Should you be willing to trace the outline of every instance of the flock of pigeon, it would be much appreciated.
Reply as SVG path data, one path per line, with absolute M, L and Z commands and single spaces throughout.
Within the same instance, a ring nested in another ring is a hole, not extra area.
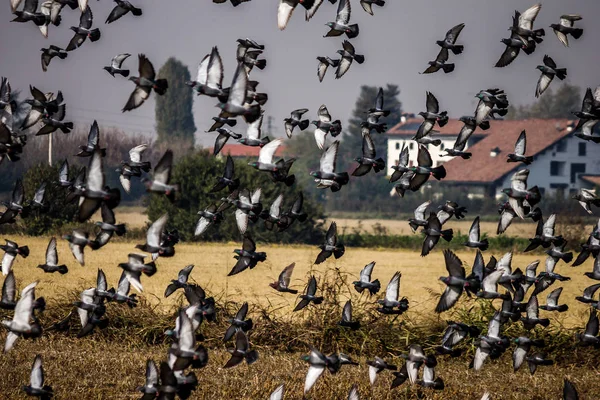
M 438 357 L 460 357 L 459 342 L 472 341 L 477 349 L 470 366 L 479 371 L 487 358 L 497 359 L 509 348 L 512 341 L 501 333 L 504 324 L 522 322 L 525 330 L 549 326 L 550 320 L 539 316 L 539 309 L 561 313 L 569 309 L 559 302 L 562 286 L 552 290 L 541 307 L 537 296 L 557 282 L 570 280 L 554 271 L 559 262 L 571 263 L 573 254 L 565 251 L 566 241 L 554 231 L 555 213 L 544 220 L 538 204 L 542 198 L 537 186 L 529 187 L 527 168 L 514 173 L 511 187 L 503 190 L 509 199 L 499 207 L 498 235 L 505 232 L 515 217 L 537 221 L 537 230 L 525 252 L 543 246 L 547 254 L 544 271 L 537 274 L 538 260 L 525 267 L 525 273 L 511 266 L 512 252 L 485 262 L 482 252 L 488 249 L 488 240 L 480 236 L 479 217 L 474 219 L 465 247 L 477 249 L 471 272 L 468 276 L 462 262 L 450 249 L 443 252 L 448 275 L 439 279 L 447 286 L 434 310 L 441 314 L 456 305 L 463 293 L 483 299 L 502 299 L 502 307 L 492 316 L 486 333 L 460 322 L 449 321 L 440 346 L 434 349 Z M 249 165 L 270 175 L 273 182 L 293 186 L 296 177 L 289 172 L 295 159 L 273 159 L 283 140 L 262 137 L 262 108 L 268 100 L 267 94 L 255 91 L 259 82 L 248 79 L 253 68 L 264 70 L 267 60 L 259 58 L 265 47 L 250 39 L 238 39 L 237 65 L 230 88 L 222 88 L 223 62 L 216 46 L 199 64 L 196 80 L 185 83 L 198 94 L 218 99 L 221 112 L 209 130 L 218 132 L 213 152 L 216 156 L 231 137 L 243 145 L 260 147 L 259 159 Z M 54 184 L 42 183 L 31 200 L 25 199 L 23 183 L 17 179 L 11 198 L 0 217 L 0 226 L 46 211 L 45 190 L 65 190 L 68 202 L 78 202 L 77 222 L 87 222 L 99 209 L 102 217 L 94 237 L 80 228 L 65 237 L 78 264 L 85 265 L 84 249 L 97 250 L 107 245 L 113 235 L 125 235 L 125 225 L 117 224 L 114 211 L 121 201 L 120 189 L 106 187 L 98 123 L 92 123 L 87 144 L 79 146 L 79 157 L 89 158 L 89 166 L 72 178 L 66 159 Z M 202 338 L 196 332 L 203 321 L 215 321 L 215 301 L 198 285 L 187 282 L 193 268 L 190 264 L 165 289 L 166 298 L 181 288 L 189 304 L 178 312 L 175 328 L 164 333 L 173 339 L 165 360 L 157 367 L 153 360 L 148 360 L 142 399 L 187 399 L 199 383 L 193 371 L 208 364 L 208 351 L 196 341 Z M 263 210 L 260 187 L 252 191 L 236 179 L 233 159 L 227 156 L 223 176 L 218 178 L 210 193 L 228 190 L 229 194 L 198 212 L 197 237 L 222 221 L 226 210 L 234 209 L 237 226 L 243 238 L 242 248 L 234 250 L 236 262 L 229 275 L 238 274 L 266 260 L 267 254 L 258 251 L 246 228 L 262 218 L 266 229 L 283 231 L 296 221 L 306 222 L 302 193 L 284 210 L 282 194 Z M 116 288 L 110 288 L 102 268 L 98 270 L 96 286 L 83 291 L 72 312 L 46 330 L 68 331 L 74 311 L 81 321 L 80 338 L 108 326 L 107 301 L 135 307 L 138 301 L 129 286 L 142 293 L 141 274 L 150 277 L 157 272 L 156 259 L 174 256 L 179 237 L 177 230 L 167 231 L 168 215 L 164 214 L 148 228 L 146 242 L 135 247 L 153 258 L 147 263 L 145 255 L 133 253 L 119 266 L 123 271 Z M 0 158 L 17 162 L 27 143 L 26 130 L 40 126 L 35 136 L 61 131 L 68 134 L 74 125 L 64 121 L 66 108 L 61 91 L 55 96 L 31 86 L 30 110 L 20 127 L 13 126 L 14 104 L 8 79 L 2 78 L 0 93 Z M 3 285 L 0 308 L 15 311 L 12 319 L 1 322 L 7 331 L 4 352 L 11 350 L 18 339 L 38 338 L 44 333 L 37 316 L 47 306 L 43 297 L 35 298 L 36 281 L 23 288 L 18 299 L 13 265 L 18 256 L 27 257 L 30 249 L 7 239 L 2 260 Z M 440 140 L 429 136 L 449 121 L 434 95 L 427 92 L 423 121 L 413 139 L 420 145 L 415 167 L 410 163 L 408 148 L 403 148 L 390 180 L 399 196 L 419 190 L 431 177 L 442 180 L 446 174 L 444 166 L 434 167 L 428 148 L 440 145 Z M 81 11 L 80 26 L 70 28 L 76 33 L 65 50 L 55 45 L 42 50 L 42 66 L 45 71 L 54 57 L 64 58 L 88 39 L 93 42 L 101 39 L 99 28 L 92 29 L 93 15 L 87 0 L 48 0 L 38 9 L 38 0 L 26 0 L 19 11 L 21 0 L 10 0 L 16 22 L 34 22 L 47 37 L 49 25 L 59 26 L 64 5 Z M 133 148 L 119 169 L 122 188 L 129 193 L 133 178 L 139 178 L 149 192 L 176 202 L 180 186 L 170 181 L 174 154 L 168 149 L 150 174 L 151 163 L 143 160 L 146 143 Z M 393 389 L 407 381 L 435 390 L 443 390 L 445 382 L 436 375 L 437 357 L 412 343 L 401 369 L 379 357 L 367 362 L 371 385 L 384 370 L 394 370 Z M 318 111 L 318 120 L 312 121 L 317 148 L 323 150 L 319 170 L 311 172 L 318 186 L 336 192 L 349 182 L 349 173 L 335 171 L 340 140 L 327 144 L 327 136 L 337 137 L 342 131 L 341 120 L 333 120 L 324 104 Z M 489 129 L 491 120 L 506 114 L 509 103 L 504 90 L 493 88 L 480 91 L 474 117 L 461 117 L 464 124 L 453 148 L 446 149 L 447 155 L 470 159 L 465 145 L 475 129 Z M 427 256 L 441 239 L 452 241 L 453 230 L 443 228 L 448 220 L 464 218 L 467 210 L 450 200 L 429 214 L 430 200 L 417 208 L 409 223 L 414 233 L 420 226 L 425 236 L 421 256 Z M 507 47 L 496 67 L 508 66 L 522 50 L 530 55 L 543 40 L 544 30 L 532 28 L 541 7 L 540 3 L 521 13 L 515 11 L 510 38 L 501 40 Z M 386 115 L 382 88 L 362 125 L 363 148 L 352 176 L 385 170 L 385 161 L 377 156 L 370 132 L 384 133 L 388 128 L 378 120 Z M 236 342 L 225 368 L 258 361 L 258 352 L 250 348 L 248 336 L 254 325 L 247 317 L 248 303 L 243 304 L 223 337 Z M 160 96 L 168 90 L 168 81 L 158 78 L 150 60 L 139 54 L 139 77 L 128 78 L 137 85 L 122 111 L 129 111 L 141 106 L 153 91 Z M 325 355 L 312 346 L 309 355 L 302 358 L 309 363 L 304 390 L 306 395 L 326 369 L 333 375 L 344 365 L 358 365 L 344 353 Z M 581 110 L 573 113 L 580 119 L 576 132 L 581 139 L 600 142 L 592 132 L 600 117 L 600 89 L 587 90 Z M 532 375 L 538 367 L 554 363 L 543 352 L 531 350 L 544 347 L 543 341 L 520 337 L 514 339 L 513 364 L 515 371 L 526 361 Z M 453 72 L 455 65 L 448 63 L 449 51 L 458 56 L 465 48 L 456 42 L 465 25 L 459 23 L 438 44 L 442 49 L 424 73 Z M 597 293 L 600 283 L 588 287 L 577 300 L 591 305 L 588 324 L 578 338 L 582 345 L 600 346 Z M 400 272 L 394 273 L 376 310 L 385 315 L 400 315 L 409 309 L 409 300 L 400 296 Z M 356 54 L 352 44 L 345 40 L 339 61 L 319 56 L 318 77 L 321 82 L 329 66 L 336 67 L 336 79 L 344 75 L 354 60 L 361 65 L 365 57 Z M 325 36 L 347 36 L 350 40 L 359 34 L 358 24 L 350 24 L 351 0 L 339 0 L 336 17 Z M 593 271 L 584 274 L 593 280 L 600 281 L 600 220 L 572 265 L 580 265 L 591 256 L 595 259 Z M 324 0 L 279 0 L 278 27 L 284 30 L 297 4 L 304 6 L 308 21 Z M 29 395 L 47 399 L 53 396 L 52 387 L 45 385 L 41 355 L 35 355 L 30 384 L 23 389 Z M 336 223 L 332 222 L 314 264 L 345 255 L 345 246 L 338 240 Z M 577 40 L 584 32 L 573 24 L 582 18 L 576 15 L 562 15 L 560 23 L 551 25 L 559 40 L 568 47 L 568 35 Z M 542 95 L 554 77 L 565 79 L 566 69 L 558 68 L 552 58 L 545 55 L 535 96 Z M 357 292 L 375 296 L 380 290 L 380 281 L 372 278 L 374 261 L 363 268 L 354 286 Z M 46 251 L 46 263 L 38 267 L 48 273 L 68 274 L 68 267 L 58 261 L 56 238 L 51 238 Z M 321 304 L 316 277 L 312 275 L 294 311 Z M 303 132 L 311 123 L 302 117 L 308 110 L 299 108 L 284 120 L 286 135 L 291 138 L 296 127 Z M 507 161 L 530 165 L 534 158 L 526 155 L 526 132 L 522 133 Z M 127 1 L 115 0 L 116 5 L 105 22 L 110 24 L 130 12 L 137 17 L 143 12 Z M 270 286 L 278 292 L 298 294 L 289 286 L 295 263 L 288 265 Z M 574 197 L 590 215 L 592 205 L 600 208 L 600 199 L 591 191 L 583 189 Z M 123 64 L 130 54 L 119 54 L 104 69 L 112 76 L 130 76 Z M 361 324 L 352 318 L 352 304 L 349 300 L 342 309 L 341 329 L 360 329 Z M 579 398 L 573 384 L 565 378 L 563 398 L 570 400 Z M 364 10 L 373 16 L 372 6 L 384 6 L 384 0 L 359 0 Z M 232 131 L 240 115 L 249 124 L 245 136 Z M 284 384 L 273 391 L 270 399 L 283 399 Z M 356 385 L 351 388 L 348 399 L 360 398 Z M 231 0 L 233 7 L 250 0 Z M 491 398 L 487 392 L 481 400 Z

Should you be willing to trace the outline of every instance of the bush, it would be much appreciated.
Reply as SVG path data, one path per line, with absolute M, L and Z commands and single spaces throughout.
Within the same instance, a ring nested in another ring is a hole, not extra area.
M 204 149 L 183 157 L 173 167 L 171 182 L 181 184 L 181 192 L 173 204 L 165 196 L 151 195 L 147 211 L 150 221 L 154 221 L 165 212 L 169 213 L 168 229 L 176 228 L 185 240 L 220 241 L 240 241 L 240 236 L 233 213 L 233 208 L 224 212 L 224 220 L 218 225 L 209 227 L 207 231 L 198 238 L 194 238 L 194 231 L 198 219 L 197 212 L 212 203 L 217 203 L 230 193 L 225 189 L 218 193 L 208 193 L 224 170 L 225 160 L 217 159 Z M 248 231 L 255 240 L 271 242 L 316 244 L 323 240 L 324 234 L 321 220 L 325 217 L 321 209 L 305 195 L 303 210 L 310 216 L 304 223 L 297 221 L 284 232 L 272 232 L 265 229 L 261 221 L 249 225 Z M 276 184 L 271 181 L 267 173 L 259 172 L 248 166 L 245 161 L 235 160 L 235 177 L 240 179 L 242 187 L 246 187 L 251 191 L 259 187 L 262 189 L 261 201 L 265 209 L 269 209 L 271 202 L 282 192 L 284 196 L 283 210 L 287 210 L 293 203 L 300 189 L 297 184 L 289 188 L 281 183 Z M 294 166 L 290 172 L 294 172 Z

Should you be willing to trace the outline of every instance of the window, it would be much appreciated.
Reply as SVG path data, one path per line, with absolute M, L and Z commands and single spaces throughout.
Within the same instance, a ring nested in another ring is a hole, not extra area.
M 550 166 L 550 175 L 553 176 L 564 176 L 565 170 L 565 164 L 567 163 L 560 161 L 551 161 Z
M 414 149 L 414 143 L 410 142 L 412 143 L 409 143 L 409 149 L 412 150 Z
M 443 151 L 445 147 L 443 141 L 440 145 L 440 150 Z
M 558 142 L 556 146 L 556 151 L 559 152 L 566 152 L 567 150 L 567 142 L 566 140 L 562 140 Z
M 575 183 L 578 175 L 586 172 L 586 164 L 578 163 L 572 163 L 571 166 L 571 183 Z
M 400 149 L 400 144 L 398 141 L 395 145 L 395 147 L 397 150 Z
M 581 156 L 586 156 L 586 143 L 579 143 L 578 146 L 578 155 Z

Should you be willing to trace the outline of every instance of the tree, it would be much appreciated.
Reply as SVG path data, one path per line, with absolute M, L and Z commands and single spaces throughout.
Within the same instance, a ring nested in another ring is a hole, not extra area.
M 543 119 L 562 118 L 574 118 L 570 111 L 578 110 L 581 106 L 581 89 L 577 86 L 564 83 L 555 92 L 549 87 L 544 94 L 542 94 L 538 101 L 532 104 L 524 106 L 522 105 L 516 107 L 511 105 L 506 118 L 515 120 L 537 118 Z
M 154 221 L 165 212 L 169 213 L 168 229 L 176 228 L 185 240 L 218 241 L 241 241 L 234 215 L 234 207 L 223 213 L 224 218 L 220 224 L 211 226 L 203 235 L 195 238 L 194 232 L 198 217 L 197 212 L 212 203 L 219 204 L 221 198 L 226 197 L 229 193 L 226 189 L 218 193 L 207 193 L 216 182 L 217 177 L 222 175 L 226 161 L 217 159 L 204 149 L 185 156 L 176 163 L 172 172 L 172 181 L 181 184 L 181 193 L 175 202 L 171 203 L 163 196 L 152 195 L 147 209 L 149 220 Z M 267 231 L 262 221 L 249 224 L 248 231 L 255 240 L 288 243 L 318 243 L 323 240 L 324 234 L 322 224 L 324 217 L 322 210 L 309 196 L 305 195 L 303 209 L 308 215 L 308 219 L 304 222 L 295 221 L 292 226 L 283 232 Z M 264 209 L 268 210 L 273 200 L 280 194 L 284 194 L 283 210 L 288 211 L 302 187 L 297 184 L 289 188 L 280 183 L 276 184 L 271 181 L 267 173 L 257 171 L 247 165 L 247 161 L 235 160 L 235 177 L 240 179 L 241 186 L 253 190 L 260 187 L 262 191 L 261 200 Z M 290 171 L 294 174 L 295 164 Z
M 173 138 L 182 139 L 189 143 L 193 148 L 194 140 L 194 134 L 196 130 L 192 111 L 193 95 L 192 90 L 184 84 L 191 79 L 189 69 L 175 58 L 171 57 L 166 62 L 161 68 L 158 73 L 159 78 L 167 79 L 169 87 L 165 94 L 161 96 L 156 96 L 156 106 L 155 110 L 157 126 L 158 141 L 163 143 L 170 142 Z

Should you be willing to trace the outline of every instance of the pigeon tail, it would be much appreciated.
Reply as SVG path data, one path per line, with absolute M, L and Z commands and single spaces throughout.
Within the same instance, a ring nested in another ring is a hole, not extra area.
M 360 64 L 364 63 L 365 59 L 364 55 L 354 55 L 354 60 L 359 64 Z
M 359 28 L 358 24 L 353 24 L 348 26 L 348 31 L 346 31 L 346 34 L 349 39 L 352 39 L 358 36 L 359 34 Z
M 579 28 L 575 28 L 570 31 L 571 36 L 575 39 L 579 39 L 582 35 L 583 33 L 583 29 Z
M 489 245 L 488 239 L 484 239 L 480 241 L 480 245 L 477 247 L 482 251 L 484 251 L 488 249 Z
M 435 179 L 440 180 L 446 177 L 446 170 L 444 166 L 442 165 L 435 168 L 431 169 L 431 172 Z
M 448 242 L 449 242 L 452 240 L 453 236 L 453 230 L 451 229 L 447 229 L 449 230 L 445 230 L 441 231 L 441 237 Z
M 295 182 L 295 175 L 293 174 L 287 177 L 284 182 L 286 186 L 291 187 Z
M 527 44 L 523 46 L 523 51 L 528 55 L 530 55 L 535 51 L 536 47 L 536 42 L 532 40 L 529 40 Z
M 451 51 L 456 55 L 461 54 L 464 50 L 464 46 L 462 45 L 454 45 L 451 47 Z
M 453 63 L 442 64 L 442 68 L 444 72 L 444 73 L 448 73 L 453 72 L 455 68 L 455 64 Z M 439 125 L 442 126 L 444 125 Z
M 566 78 L 567 74 L 567 70 L 566 68 L 563 68 L 559 69 L 555 69 L 556 73 L 556 75 L 560 80 L 564 80 Z
M 57 267 L 58 272 L 62 275 L 68 273 L 68 269 L 66 265 L 61 265 Z
M 337 259 L 341 257 L 345 252 L 345 247 L 342 243 L 342 245 L 339 245 L 333 252 L 335 258 Z
M 446 111 L 444 111 L 440 113 L 441 118 L 440 118 L 437 120 L 439 127 L 443 127 L 444 126 L 448 123 L 449 119 L 449 118 Z
M 377 279 L 375 279 L 372 283 L 371 281 L 372 285 L 368 289 L 371 295 L 373 295 L 379 292 L 381 285 L 379 280 Z
M 260 105 L 263 106 L 268 100 L 268 94 L 266 93 L 257 93 L 255 96 L 254 100 Z
M 570 263 L 573 259 L 573 254 L 572 252 L 568 252 L 563 255 L 562 258 L 565 263 Z
M 97 28 L 90 31 L 89 35 L 88 35 L 91 41 L 94 42 L 100 39 L 101 35 L 100 30 Z
M 143 272 L 146 276 L 150 277 L 154 275 L 157 271 L 156 265 L 154 262 L 150 262 L 150 263 L 144 265 Z
M 155 81 L 154 87 L 154 91 L 159 95 L 163 95 L 165 94 L 167 89 L 168 89 L 168 81 L 165 79 L 159 79 Z
M 548 327 L 550 323 L 550 320 L 547 318 L 543 318 L 545 319 L 540 319 L 539 318 L 538 323 L 544 327 Z
M 27 258 L 30 252 L 28 246 L 22 246 L 18 248 L 18 254 L 20 254 L 23 258 Z
M 561 312 L 566 312 L 569 308 L 567 304 L 562 304 L 564 305 L 559 305 L 556 309 L 556 311 Z
M 123 236 L 126 232 L 126 228 L 125 224 L 117 224 L 119 225 L 115 225 L 115 233 L 119 236 Z
M 122 70 L 117 72 L 119 73 L 119 74 L 124 77 L 128 77 L 130 73 L 130 71 L 128 70 Z
M 245 354 L 245 358 L 248 365 L 249 365 L 257 361 L 259 357 L 258 352 L 255 350 L 251 350 L 253 351 L 250 351 Z

